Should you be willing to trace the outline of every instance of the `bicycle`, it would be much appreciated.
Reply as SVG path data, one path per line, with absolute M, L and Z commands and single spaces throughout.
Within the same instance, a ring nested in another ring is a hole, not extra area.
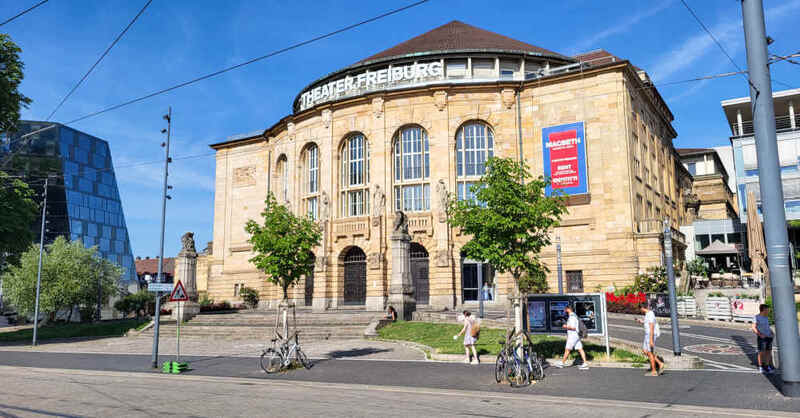
M 523 333 L 526 339 L 521 345 L 523 355 L 520 359 L 517 349 L 521 347 L 519 344 L 511 344 L 514 333 L 512 329 L 507 333 L 505 341 L 501 340 L 498 343 L 503 346 L 497 357 L 495 365 L 495 379 L 498 384 L 504 379 L 508 380 L 512 387 L 519 387 L 528 385 L 533 381 L 537 381 L 544 378 L 544 374 L 543 365 L 544 361 L 533 348 L 533 344 L 528 334 Z
M 299 331 L 296 331 L 292 338 L 284 340 L 276 331 L 276 337 L 271 340 L 273 346 L 263 350 L 260 359 L 260 366 L 265 373 L 270 374 L 289 368 L 293 362 L 301 365 L 306 369 L 313 367 L 313 364 L 301 348 L 298 339 Z

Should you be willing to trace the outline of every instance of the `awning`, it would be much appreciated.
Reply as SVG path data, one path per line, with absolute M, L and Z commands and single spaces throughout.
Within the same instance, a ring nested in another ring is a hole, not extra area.
M 738 252 L 735 246 L 731 244 L 726 244 L 718 240 L 716 240 L 705 248 L 701 250 L 696 251 L 695 254 L 700 255 L 720 255 L 737 254 Z

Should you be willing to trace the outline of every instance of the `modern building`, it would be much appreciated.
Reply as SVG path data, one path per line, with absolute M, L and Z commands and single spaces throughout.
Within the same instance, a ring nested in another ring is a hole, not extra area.
M 691 243 L 686 249 L 686 257 L 688 261 L 699 255 L 703 255 L 712 260 L 712 269 L 730 269 L 740 267 L 739 257 L 743 254 L 743 247 L 736 245 L 745 242 L 743 225 L 739 220 L 735 194 L 730 187 L 731 180 L 727 169 L 718 151 L 713 148 L 684 148 L 676 150 L 681 158 L 681 162 L 693 178 L 691 193 L 687 198 L 687 214 L 686 223 L 679 228 Z
M 44 178 L 50 175 L 46 216 L 47 222 L 45 242 L 49 243 L 60 235 L 72 240 L 80 240 L 87 246 L 96 246 L 103 257 L 123 267 L 124 271 L 121 285 L 134 291 L 138 288 L 138 282 L 109 146 L 106 141 L 58 123 L 51 122 L 21 121 L 17 133 L 0 137 L 0 169 L 12 175 L 20 175 L 36 192 L 37 199 L 41 200 Z M 40 218 L 33 227 L 38 242 Z M 22 136 L 36 131 L 40 132 L 23 138 Z
M 217 151 L 213 251 L 207 255 L 209 298 L 236 301 L 235 291 L 243 285 L 257 289 L 268 306 L 282 295 L 248 260 L 254 255 L 243 225 L 250 219 L 257 220 L 269 192 L 298 215 L 309 215 L 323 227 L 323 242 L 316 250 L 315 272 L 296 288 L 292 297 L 320 311 L 354 305 L 370 310 L 385 309 L 392 263 L 388 240 L 395 211 L 405 211 L 413 240 L 410 252 L 417 307 L 453 309 L 477 304 L 479 290 L 489 297 L 488 305 L 505 305 L 514 286 L 510 275 L 496 273 L 483 261 L 464 258 L 460 249 L 470 238 L 449 227 L 444 206 L 449 196 L 470 199 L 469 187 L 484 175 L 487 158 L 497 156 L 523 159 L 535 174 L 552 178 L 552 190 L 567 194 L 568 213 L 553 233 L 560 238 L 565 287 L 570 292 L 590 291 L 615 284 L 621 286 L 632 282 L 636 274 L 663 262 L 662 219 L 670 218 L 676 257 L 681 260 L 686 241 L 677 228 L 685 220 L 684 192 L 691 187 L 691 179 L 673 147 L 672 113 L 644 71 L 603 50 L 571 57 L 456 21 L 437 28 L 315 80 L 298 93 L 290 113 L 261 132 L 235 136 L 210 146 Z M 547 278 L 551 289 L 557 288 L 555 246 L 548 247 L 540 255 L 551 271 Z M 478 289 L 479 274 L 489 288 Z
M 789 223 L 789 240 L 796 249 L 800 243 L 800 226 L 796 226 L 800 220 L 800 159 L 800 89 L 788 90 L 773 92 L 774 108 L 776 118 L 775 123 L 777 134 L 778 150 L 786 217 Z M 759 184 L 757 155 L 753 127 L 753 118 L 750 96 L 722 101 L 721 104 L 731 130 L 730 140 L 733 148 L 734 161 L 736 173 L 737 192 L 740 222 L 746 222 L 747 202 L 747 193 L 752 192 L 756 199 L 759 216 L 761 199 Z

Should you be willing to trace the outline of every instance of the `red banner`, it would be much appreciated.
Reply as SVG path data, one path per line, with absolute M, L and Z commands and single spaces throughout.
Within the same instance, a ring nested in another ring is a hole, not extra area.
M 578 137 L 576 129 L 549 133 L 547 146 L 550 151 L 550 171 L 553 190 L 578 186 L 580 182 L 578 156 Z

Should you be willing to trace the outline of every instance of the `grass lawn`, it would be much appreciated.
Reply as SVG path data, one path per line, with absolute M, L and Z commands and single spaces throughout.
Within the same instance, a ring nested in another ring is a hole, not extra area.
M 106 321 L 99 323 L 76 323 L 52 325 L 40 327 L 37 333 L 37 339 L 41 340 L 80 337 L 106 337 L 123 336 L 129 329 L 139 329 L 145 326 L 149 321 L 145 320 L 127 319 L 125 320 Z M 0 342 L 9 342 L 32 341 L 33 328 L 29 328 L 10 332 L 3 332 L 0 328 Z
M 409 341 L 426 345 L 431 347 L 441 354 L 464 354 L 464 350 L 462 338 L 455 340 L 451 338 L 461 330 L 463 325 L 435 323 L 402 321 L 391 324 L 378 331 L 381 338 L 393 340 Z M 506 330 L 493 328 L 481 328 L 480 337 L 475 347 L 480 355 L 495 357 L 500 350 L 499 341 L 504 340 Z M 565 338 L 540 335 L 531 335 L 531 339 L 537 352 L 547 358 L 557 358 L 563 355 Z M 611 347 L 611 361 L 620 362 L 645 363 L 646 359 L 642 355 Z M 585 342 L 584 347 L 588 360 L 606 361 L 605 346 Z M 575 353 L 573 357 L 579 355 Z

